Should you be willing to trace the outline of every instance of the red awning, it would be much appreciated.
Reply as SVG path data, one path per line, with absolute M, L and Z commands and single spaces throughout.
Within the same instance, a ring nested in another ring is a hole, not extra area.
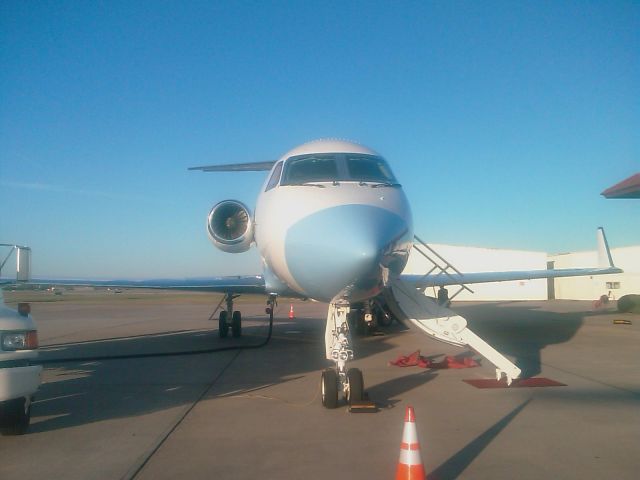
M 640 198 L 640 172 L 628 178 L 605 190 L 600 194 L 608 198 Z

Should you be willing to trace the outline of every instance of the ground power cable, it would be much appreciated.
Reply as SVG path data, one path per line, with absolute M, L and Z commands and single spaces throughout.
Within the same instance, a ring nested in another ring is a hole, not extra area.
M 237 351 L 262 348 L 268 344 L 272 336 L 273 326 L 273 305 L 270 309 L 269 320 L 269 326 L 267 335 L 263 341 L 259 343 L 251 345 L 238 345 L 196 350 L 189 350 L 174 352 L 141 353 L 137 354 L 109 355 L 104 355 L 77 357 L 43 359 L 39 359 L 33 363 L 44 365 L 66 363 L 89 362 L 112 360 L 118 360 L 148 358 L 156 358 L 176 356 L 186 356 L 221 352 L 228 351 Z

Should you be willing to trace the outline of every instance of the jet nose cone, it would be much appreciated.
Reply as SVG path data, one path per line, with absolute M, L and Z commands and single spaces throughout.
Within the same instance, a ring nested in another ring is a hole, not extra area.
M 381 264 L 387 267 L 393 251 L 397 252 L 409 244 L 412 234 L 406 220 L 388 210 L 366 205 L 342 205 L 317 212 L 296 223 L 287 233 L 285 247 L 287 266 L 295 281 L 313 298 L 326 301 L 330 301 L 346 288 L 360 284 L 377 284 L 379 277 Z

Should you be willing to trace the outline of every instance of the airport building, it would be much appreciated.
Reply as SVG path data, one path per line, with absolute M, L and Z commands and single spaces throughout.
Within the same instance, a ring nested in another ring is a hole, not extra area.
M 625 273 L 590 277 L 571 277 L 554 279 L 555 299 L 591 300 L 599 298 L 600 295 L 609 295 L 611 299 L 617 299 L 624 295 L 631 294 L 640 294 L 640 245 L 611 249 L 611 254 L 615 265 L 624 270 Z M 567 268 L 577 268 L 597 265 L 597 251 L 587 251 L 553 255 L 549 255 L 549 261 L 553 263 L 554 268 L 562 269 Z
M 626 294 L 640 294 L 640 245 L 611 249 L 612 257 L 615 265 L 625 271 L 621 274 L 594 276 L 512 281 L 495 283 L 473 284 L 468 286 L 474 293 L 463 291 L 454 299 L 464 301 L 527 300 L 565 299 L 572 300 L 597 300 L 603 295 L 609 295 L 611 299 L 617 299 Z M 484 248 L 436 244 L 429 244 L 433 249 L 455 268 L 462 272 L 471 272 L 555 269 L 594 267 L 598 265 L 597 251 L 576 252 L 559 254 L 549 254 L 544 252 Z M 404 272 L 411 274 L 425 274 L 433 268 L 433 264 L 414 249 Z M 459 289 L 456 285 L 448 287 L 449 296 L 453 296 Z M 425 294 L 437 297 L 437 289 L 429 288 Z

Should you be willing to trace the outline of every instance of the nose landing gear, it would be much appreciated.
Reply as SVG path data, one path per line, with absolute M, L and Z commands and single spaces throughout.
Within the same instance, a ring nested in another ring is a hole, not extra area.
M 361 408 L 365 403 L 364 381 L 361 370 L 357 368 L 347 368 L 347 362 L 354 359 L 354 354 L 352 346 L 348 320 L 350 309 L 348 304 L 331 303 L 329 308 L 325 333 L 325 340 L 326 358 L 335 362 L 335 368 L 325 369 L 322 373 L 321 381 L 322 403 L 324 407 L 331 409 L 338 407 L 338 394 L 341 390 L 347 403 L 351 407 L 351 411 L 355 411 L 353 407 Z M 368 401 L 368 409 L 375 409 L 375 405 Z

